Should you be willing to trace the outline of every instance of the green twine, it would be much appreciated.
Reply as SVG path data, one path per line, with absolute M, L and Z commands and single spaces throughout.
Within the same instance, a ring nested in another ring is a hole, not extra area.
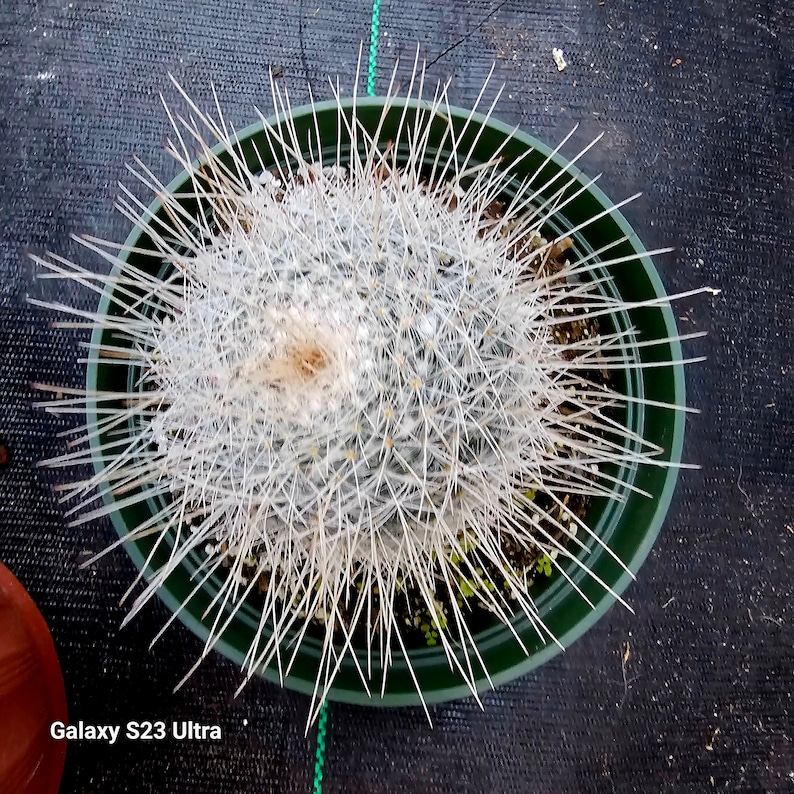
M 367 84 L 367 93 L 370 97 L 375 95 L 375 74 L 380 21 L 380 0 L 374 0 L 372 9 L 371 22 L 371 32 Z
M 327 700 L 321 707 L 318 718 L 317 739 L 314 773 L 313 794 L 322 794 L 322 782 L 324 761 L 327 714 Z M 368 65 L 367 88 L 367 93 L 370 97 L 375 95 L 375 77 L 380 20 L 380 0 L 374 0 L 372 9 L 371 22 L 371 33 Z
M 322 783 L 324 760 L 326 727 L 327 717 L 327 701 L 324 701 L 319 713 L 318 719 L 316 756 L 314 772 L 314 777 L 313 794 L 322 794 Z
M 321 707 L 318 718 L 317 739 L 314 773 L 313 794 L 322 794 L 322 782 L 324 761 L 327 714 L 327 700 Z M 368 65 L 367 88 L 367 93 L 370 97 L 375 95 L 375 77 L 380 20 L 380 0 L 374 0 L 372 9 L 371 22 L 371 33 Z

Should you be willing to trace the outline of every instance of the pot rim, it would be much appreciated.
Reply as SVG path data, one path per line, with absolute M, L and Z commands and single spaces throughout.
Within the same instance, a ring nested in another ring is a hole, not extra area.
M 653 514 L 644 527 L 641 540 L 629 559 L 622 559 L 630 573 L 624 571 L 609 585 L 618 596 L 624 592 L 647 557 L 657 538 L 673 497 L 683 448 L 685 413 L 680 410 L 669 410 L 672 435 L 665 459 L 674 464 L 665 469 L 663 487 L 654 496 Z M 421 701 L 416 691 L 374 693 L 333 686 L 328 693 L 329 700 L 376 706 L 396 706 L 439 703 L 468 696 L 472 690 L 455 674 L 456 683 L 422 690 Z M 559 167 L 566 167 L 568 172 L 580 184 L 590 181 L 582 171 L 536 138 L 492 117 L 445 105 L 445 115 L 459 119 L 467 118 L 517 142 L 524 148 L 530 147 Z M 338 102 L 333 99 L 300 106 L 288 113 L 269 116 L 268 122 L 276 127 L 288 118 L 339 113 L 339 105 L 346 111 L 385 107 L 402 108 L 430 109 L 426 101 L 401 98 L 388 100 L 382 97 L 347 97 Z M 608 216 L 617 226 L 629 245 L 639 256 L 633 267 L 641 267 L 654 293 L 659 297 L 667 295 L 657 271 L 639 238 L 620 210 L 612 209 Z M 549 641 L 545 646 L 503 669 L 488 669 L 493 686 L 503 684 L 529 672 L 555 656 L 562 648 Z M 588 608 L 572 628 L 557 636 L 561 645 L 568 646 L 595 624 L 617 600 L 605 590 L 592 609 Z M 205 641 L 210 629 L 186 609 L 180 609 L 182 601 L 171 592 L 167 582 L 156 591 L 159 598 L 193 634 Z M 675 406 L 686 406 L 685 383 L 680 342 L 670 341 L 670 368 Z M 290 674 L 281 678 L 277 670 L 270 667 L 261 674 L 268 680 L 311 696 L 315 687 L 315 680 Z M 245 654 L 222 637 L 212 647 L 233 661 L 241 665 Z M 666 335 L 672 338 L 678 334 L 673 311 L 668 304 L 653 308 L 661 313 Z M 234 134 L 236 145 L 264 133 L 265 125 L 259 120 Z M 139 572 L 144 569 L 147 555 L 132 541 L 123 545 Z M 593 184 L 586 191 L 604 210 L 616 206 L 599 187 Z M 424 668 L 421 657 L 438 659 L 438 664 L 448 668 L 446 657 L 440 649 L 423 649 L 417 653 L 417 662 Z M 88 391 L 97 390 L 99 365 L 90 356 L 86 375 Z M 90 439 L 95 470 L 104 469 L 99 436 Z M 184 169 L 165 187 L 168 193 L 177 193 L 190 177 Z M 119 511 L 112 511 L 111 517 L 116 533 L 122 538 L 130 532 Z M 144 231 L 134 226 L 125 242 L 125 247 L 133 247 Z M 107 313 L 112 302 L 107 292 L 101 298 L 97 313 Z M 98 349 L 104 330 L 95 327 L 92 337 L 92 350 Z M 484 676 L 478 676 L 477 688 L 481 694 L 492 687 Z M 147 211 L 153 216 L 163 208 L 162 200 L 154 199 Z M 107 488 L 103 488 L 103 498 L 108 505 L 114 501 Z M 216 155 L 229 147 L 222 143 L 211 148 Z M 499 624 L 493 631 L 509 634 L 509 629 Z M 144 578 L 151 580 L 151 570 L 145 569 Z M 404 660 L 396 657 L 391 669 Z M 411 651 L 412 665 L 416 663 Z

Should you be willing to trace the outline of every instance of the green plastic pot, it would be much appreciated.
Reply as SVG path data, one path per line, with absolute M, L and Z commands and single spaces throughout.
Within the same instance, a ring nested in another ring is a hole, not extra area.
M 587 522 L 635 574 L 640 567 L 656 539 L 671 500 L 678 469 L 643 465 L 615 469 L 621 500 L 595 499 L 588 510 Z M 640 256 L 637 261 L 609 267 L 610 289 L 629 302 L 665 296 L 663 285 L 641 242 L 621 213 L 615 210 L 571 235 L 578 254 L 587 255 L 625 237 L 624 241 L 609 250 L 609 258 Z M 596 607 L 592 609 L 559 573 L 539 587 L 534 599 L 541 617 L 563 646 L 569 646 L 608 611 L 616 599 L 570 562 L 566 571 Z M 507 163 L 529 148 L 533 151 L 515 168 L 516 183 L 534 173 L 549 156 L 535 183 L 540 187 L 565 169 L 575 180 L 565 194 L 570 196 L 590 180 L 540 142 L 497 121 L 475 114 L 459 145 L 467 148 L 485 126 L 474 147 L 473 161 L 485 162 L 510 137 L 502 153 Z M 505 683 L 538 667 L 561 651 L 554 643 L 543 644 L 523 614 L 512 621 L 529 652 L 525 654 L 505 626 L 498 623 L 477 634 L 477 645 L 494 685 Z M 617 387 L 629 395 L 681 406 L 685 404 L 684 374 L 678 342 L 635 348 L 636 359 L 643 362 L 671 362 L 662 366 L 617 373 Z M 377 684 L 371 697 L 365 692 L 352 660 L 346 658 L 329 693 L 329 699 L 360 704 L 399 706 L 420 703 L 404 660 L 395 656 L 382 697 Z M 680 462 L 684 431 L 684 412 L 629 402 L 625 417 L 628 427 L 665 451 L 658 459 L 674 463 Z M 415 649 L 409 656 L 427 704 L 468 696 L 469 688 L 451 669 L 440 647 Z M 323 162 L 336 162 L 339 119 L 335 100 L 292 111 L 299 140 L 307 141 L 316 119 L 324 142 Z M 644 341 L 677 336 L 674 316 L 668 305 L 632 309 L 615 320 L 622 329 L 633 326 Z M 592 185 L 551 219 L 549 233 L 568 231 L 614 205 L 601 190 Z M 245 604 L 214 648 L 240 665 L 255 633 L 259 618 L 254 606 Z M 87 390 L 123 392 L 135 387 L 138 372 L 122 362 L 110 364 L 90 360 L 87 369 Z M 280 163 L 291 166 L 283 151 L 273 151 L 260 123 L 239 132 L 239 150 L 252 170 Z M 309 695 L 313 691 L 320 654 L 320 643 L 307 636 L 283 685 Z M 179 614 L 181 621 L 202 640 L 207 638 L 216 611 L 201 618 L 221 584 L 211 579 Z M 175 612 L 195 586 L 190 577 L 200 562 L 196 558 L 175 571 L 157 594 L 170 610 Z M 586 558 L 591 570 L 619 594 L 627 587 L 632 577 L 598 546 Z M 152 255 L 128 253 L 127 262 L 151 274 L 162 273 L 163 264 L 146 232 L 135 229 L 126 240 L 127 249 L 152 250 Z M 136 504 L 117 508 L 111 518 L 122 538 L 156 511 L 156 500 L 145 499 Z M 407 104 L 409 117 L 416 112 L 417 103 L 397 100 L 392 105 L 378 136 L 382 143 L 395 139 L 400 116 Z M 375 98 L 357 100 L 357 118 L 371 133 L 376 131 L 385 101 Z M 428 163 L 445 144 L 446 115 L 434 119 L 428 149 Z M 155 541 L 146 539 L 124 544 L 135 564 L 141 569 Z M 111 461 L 99 448 L 108 438 L 94 438 L 94 465 L 99 471 Z M 167 186 L 172 195 L 189 191 L 189 176 L 183 172 Z M 94 352 L 103 344 L 121 344 L 107 329 L 94 332 Z M 453 108 L 448 120 L 459 132 L 470 113 Z M 476 659 L 472 659 L 480 692 L 491 688 Z M 159 201 L 154 201 L 149 211 L 166 225 L 169 221 Z M 121 311 L 105 294 L 98 311 L 111 314 Z M 152 560 L 155 568 L 165 562 L 169 550 L 161 548 Z M 266 669 L 262 675 L 278 683 L 277 669 Z M 628 489 L 631 484 L 651 494 L 650 499 Z M 88 421 L 96 421 L 96 405 L 88 407 Z M 112 504 L 115 497 L 106 489 L 103 499 Z M 196 208 L 187 197 L 182 203 L 189 210 Z M 380 681 L 379 671 L 373 668 L 373 681 Z M 560 179 L 551 191 L 565 184 Z

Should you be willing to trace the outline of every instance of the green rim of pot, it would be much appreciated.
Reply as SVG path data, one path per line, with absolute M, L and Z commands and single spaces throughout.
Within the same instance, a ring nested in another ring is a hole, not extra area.
M 667 468 L 646 465 L 620 468 L 620 478 L 651 493 L 651 499 L 622 488 L 625 501 L 597 500 L 588 513 L 588 521 L 635 575 L 652 548 L 672 499 L 683 445 L 685 418 L 684 411 L 628 404 L 628 425 L 665 450 L 658 459 L 674 465 Z M 518 179 L 532 174 L 544 159 L 550 160 L 539 175 L 539 185 L 564 168 L 575 182 L 565 194 L 570 195 L 590 180 L 539 141 L 496 120 L 453 107 L 432 122 L 440 132 L 449 120 L 459 132 L 468 117 L 472 119 L 461 140 L 466 145 L 484 127 L 474 149 L 474 159 L 484 161 L 507 139 L 502 154 L 507 162 L 527 148 L 534 150 L 514 171 Z M 636 234 L 621 213 L 615 210 L 572 236 L 580 254 L 598 250 L 612 240 L 627 238 L 608 252 L 610 257 L 640 254 L 639 260 L 608 268 L 615 290 L 628 302 L 666 296 L 659 275 Z M 591 608 L 558 573 L 540 589 L 535 602 L 544 621 L 563 646 L 568 647 L 607 612 L 616 599 L 568 563 L 568 571 L 595 606 Z M 541 641 L 522 614 L 512 622 L 530 652 L 526 656 L 506 626 L 496 625 L 477 635 L 477 646 L 495 687 L 539 667 L 561 651 L 551 640 Z M 351 658 L 344 660 L 328 699 L 360 704 L 386 706 L 417 705 L 420 701 L 404 659 L 396 655 L 388 673 L 384 695 L 380 696 L 380 667 L 373 661 L 372 696 L 366 694 Z M 685 386 L 680 343 L 668 343 L 634 349 L 640 361 L 669 362 L 663 366 L 626 373 L 626 393 L 684 407 Z M 182 602 L 196 584 L 189 578 L 199 561 L 176 570 L 157 592 L 163 603 L 199 638 L 206 640 L 216 611 L 200 619 L 219 584 L 210 580 L 183 609 Z M 437 703 L 470 695 L 468 686 L 452 671 L 442 650 L 438 647 L 408 652 L 426 704 Z M 323 156 L 335 160 L 339 110 L 335 100 L 295 109 L 291 114 L 302 135 L 313 129 L 315 114 L 324 141 Z M 265 678 L 309 695 L 314 691 L 320 644 L 309 638 L 302 643 L 290 674 L 282 678 L 273 666 L 262 672 Z M 631 309 L 621 322 L 635 326 L 645 340 L 677 336 L 674 313 L 668 305 Z M 593 184 L 552 219 L 557 231 L 570 229 L 614 204 Z M 233 661 L 241 665 L 257 622 L 253 609 L 246 606 L 213 647 Z M 122 364 L 98 363 L 94 351 L 87 365 L 87 391 L 126 390 L 131 382 L 130 370 Z M 268 168 L 276 161 L 260 122 L 238 133 L 236 146 L 255 171 L 258 166 L 254 145 Z M 619 595 L 633 579 L 603 551 L 595 550 L 588 558 L 588 565 Z M 113 511 L 113 525 L 121 538 L 151 515 L 153 503 L 149 500 Z M 389 140 L 404 109 L 409 115 L 427 111 L 427 103 L 394 99 L 378 139 Z M 356 100 L 356 116 L 371 133 L 376 129 L 385 101 L 378 97 Z M 155 541 L 146 539 L 124 544 L 135 565 L 142 570 Z M 153 274 L 163 267 L 159 257 L 129 254 L 125 260 Z M 95 470 L 100 471 L 110 462 L 99 449 L 106 437 L 91 439 Z M 133 228 L 124 247 L 147 248 L 145 232 Z M 112 331 L 96 329 L 91 340 L 95 352 L 112 338 Z M 477 660 L 471 659 L 480 693 L 491 687 Z M 166 187 L 170 193 L 179 194 L 189 178 L 184 171 Z M 119 312 L 106 293 L 99 304 L 99 313 Z M 165 215 L 158 199 L 148 207 L 152 217 Z M 96 403 L 87 406 L 88 422 L 97 421 Z M 169 550 L 161 548 L 152 561 L 155 569 Z M 102 494 L 107 505 L 115 501 L 107 487 Z M 353 100 L 341 103 L 349 119 Z M 272 117 L 270 123 L 281 124 L 284 117 Z M 439 132 L 431 134 L 431 141 L 441 141 Z M 150 580 L 153 570 L 147 567 L 143 575 Z M 222 145 L 213 150 L 222 156 Z M 283 154 L 278 159 L 289 165 Z

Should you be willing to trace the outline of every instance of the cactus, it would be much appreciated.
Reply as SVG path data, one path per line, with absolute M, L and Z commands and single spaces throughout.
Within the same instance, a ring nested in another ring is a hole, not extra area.
M 576 588 L 567 570 L 587 566 L 583 549 L 602 542 L 578 514 L 564 510 L 565 495 L 615 498 L 613 466 L 655 465 L 658 450 L 619 421 L 625 398 L 598 374 L 636 366 L 628 341 L 633 334 L 609 323 L 627 304 L 603 289 L 605 257 L 582 254 L 563 236 L 548 235 L 549 221 L 565 204 L 563 179 L 550 195 L 536 177 L 517 185 L 499 150 L 486 162 L 476 162 L 451 122 L 446 131 L 448 154 L 438 157 L 427 149 L 430 127 L 448 116 L 447 86 L 440 86 L 414 115 L 403 114 L 397 136 L 387 141 L 362 125 L 334 87 L 340 130 L 336 156 L 323 162 L 319 128 L 303 142 L 291 122 L 288 94 L 270 79 L 279 123 L 262 119 L 272 150 L 284 153 L 276 167 L 251 167 L 223 115 L 208 116 L 176 85 L 191 114 L 184 119 L 168 110 L 176 135 L 167 148 L 192 178 L 192 196 L 173 194 L 140 162 L 134 172 L 158 197 L 171 219 L 166 228 L 129 191 L 119 204 L 125 215 L 151 238 L 164 265 L 158 277 L 128 263 L 126 248 L 84 237 L 82 242 L 115 266 L 107 277 L 56 256 L 34 257 L 50 277 L 70 279 L 110 296 L 116 313 L 86 313 L 59 306 L 128 341 L 126 346 L 94 345 L 90 353 L 99 363 L 124 361 L 137 374 L 129 394 L 74 394 L 65 410 L 95 411 L 80 440 L 95 444 L 49 461 L 55 465 L 84 463 L 98 450 L 114 457 L 92 477 L 66 487 L 78 524 L 107 514 L 124 502 L 160 498 L 162 506 L 128 536 L 157 535 L 156 549 L 172 542 L 168 558 L 134 600 L 131 618 L 191 553 L 201 555 L 197 588 L 211 575 L 221 580 L 206 655 L 246 599 L 259 595 L 260 626 L 244 664 L 245 680 L 268 664 L 286 675 L 305 632 L 321 635 L 322 649 L 311 716 L 316 716 L 344 657 L 352 658 L 368 691 L 375 657 L 383 683 L 394 652 L 410 661 L 399 599 L 410 588 L 429 637 L 476 694 L 472 659 L 479 655 L 466 615 L 475 600 L 508 626 L 515 610 L 523 611 L 541 636 L 553 642 L 535 607 L 529 585 L 537 571 L 562 575 Z M 517 569 L 503 549 L 507 540 L 533 552 L 534 565 Z M 407 94 L 422 99 L 425 74 L 415 63 Z M 94 505 L 96 487 L 113 489 L 114 504 Z M 383 117 L 399 93 L 392 80 Z M 64 411 L 63 400 L 44 404 Z M 566 333 L 578 321 L 581 333 Z

